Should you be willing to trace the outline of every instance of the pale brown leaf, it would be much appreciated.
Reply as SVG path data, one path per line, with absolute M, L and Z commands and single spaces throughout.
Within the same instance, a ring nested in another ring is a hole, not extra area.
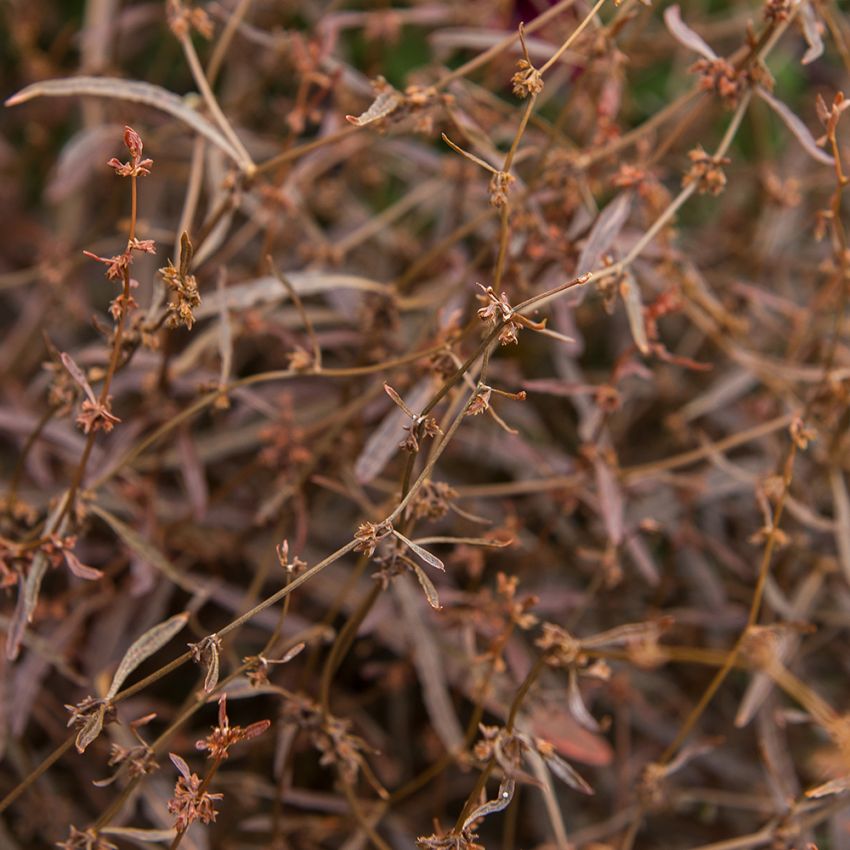
M 756 92 L 774 111 L 785 124 L 807 153 L 815 160 L 826 165 L 834 165 L 834 158 L 819 147 L 811 133 L 803 122 L 786 104 L 774 97 L 764 89 L 759 87 Z
M 596 270 L 603 254 L 609 251 L 623 227 L 631 211 L 633 197 L 631 191 L 624 191 L 615 197 L 601 212 L 593 225 L 580 255 L 576 271 L 576 277 Z
M 168 843 L 173 842 L 176 833 L 175 829 L 148 829 L 127 827 L 105 826 L 99 830 L 100 833 L 143 843 Z
M 96 711 L 88 716 L 84 724 L 77 734 L 75 741 L 75 747 L 79 753 L 83 753 L 86 749 L 100 734 L 102 730 L 107 706 L 103 703 Z
M 243 160 L 215 126 L 194 109 L 181 97 L 161 87 L 144 82 L 105 77 L 78 76 L 60 79 L 42 81 L 29 85 L 6 100 L 6 106 L 15 106 L 40 97 L 92 96 L 103 97 L 144 104 L 169 114 L 176 118 L 217 146 L 239 165 Z
M 841 468 L 836 464 L 830 468 L 830 483 L 832 491 L 835 516 L 835 538 L 839 562 L 846 581 L 850 584 L 850 495 Z
M 170 641 L 188 622 L 189 616 L 187 612 L 182 612 L 151 628 L 133 642 L 123 657 L 113 677 L 112 682 L 106 695 L 106 699 L 111 700 L 118 692 L 126 679 L 140 664 Z
M 441 560 L 418 544 L 410 540 L 397 530 L 393 530 L 393 534 L 400 540 L 415 554 L 425 563 L 441 571 L 445 571 L 445 565 Z
M 391 87 L 377 94 L 369 108 L 358 116 L 346 115 L 346 121 L 358 127 L 367 125 L 386 117 L 396 110 L 404 101 L 403 95 Z
M 503 810 L 508 806 L 513 798 L 515 787 L 515 781 L 511 778 L 507 777 L 502 780 L 496 799 L 486 802 L 472 811 L 463 823 L 462 830 L 466 830 L 478 819 Z
M 626 270 L 624 279 L 620 286 L 620 293 L 623 300 L 630 329 L 634 341 L 641 354 L 645 355 L 649 354 L 649 343 L 646 331 L 643 313 L 643 305 L 639 285 L 632 274 Z
M 436 610 L 440 610 L 442 607 L 436 589 L 428 576 L 420 566 L 411 560 L 410 564 L 424 592 L 429 605 Z
M 700 55 L 709 60 L 717 59 L 717 55 L 709 45 L 693 30 L 682 21 L 679 5 L 675 4 L 665 9 L 663 17 L 665 24 L 673 37 L 685 48 Z
M 824 54 L 824 44 L 821 36 L 820 25 L 812 3 L 804 1 L 800 11 L 800 20 L 804 37 L 808 47 L 801 60 L 802 65 L 810 64 Z

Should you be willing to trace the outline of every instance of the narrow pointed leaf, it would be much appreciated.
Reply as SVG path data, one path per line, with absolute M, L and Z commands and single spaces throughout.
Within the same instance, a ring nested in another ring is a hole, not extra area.
M 593 732 L 601 732 L 600 726 L 585 705 L 578 684 L 578 678 L 575 668 L 571 667 L 569 673 L 569 680 L 567 698 L 567 702 L 570 712 L 578 723 L 583 727 Z
M 819 24 L 813 6 L 813 2 L 803 2 L 800 12 L 800 18 L 803 32 L 808 48 L 801 60 L 802 65 L 809 64 L 819 58 L 824 52 L 824 44 L 820 33 Z
M 175 767 L 182 776 L 188 780 L 191 775 L 191 771 L 185 760 L 180 756 L 174 753 L 169 753 L 169 757 Z
M 302 652 L 306 645 L 303 641 L 296 644 L 284 653 L 280 660 L 281 663 L 286 663 L 290 661 Z
M 846 580 L 850 583 L 850 498 L 842 470 L 836 464 L 830 471 L 830 481 L 833 497 L 833 504 L 835 516 L 835 536 L 839 562 Z
M 596 270 L 603 254 L 611 248 L 629 216 L 632 205 L 632 192 L 625 191 L 613 199 L 601 212 L 593 225 L 580 255 L 576 272 L 577 276 Z
M 155 626 L 146 632 L 135 641 L 126 652 L 114 676 L 106 697 L 109 701 L 117 694 L 126 678 L 142 663 L 166 644 L 186 625 L 189 617 L 188 613 L 182 612 Z
M 679 5 L 675 4 L 666 9 L 663 16 L 665 24 L 673 37 L 683 46 L 687 49 L 698 54 L 707 59 L 712 60 L 716 59 L 717 55 L 709 45 L 693 30 L 682 21 Z
M 623 282 L 620 287 L 620 293 L 624 303 L 631 333 L 634 341 L 641 354 L 645 355 L 649 354 L 649 344 L 644 321 L 642 300 L 640 290 L 637 282 L 633 275 L 627 271 Z
M 414 562 L 410 561 L 411 566 L 424 592 L 429 605 L 439 611 L 442 607 L 436 589 L 428 576 L 420 566 Z
M 62 364 L 74 380 L 84 392 L 91 402 L 96 402 L 96 397 L 84 373 L 69 354 L 65 352 L 61 352 L 60 357 Z
M 445 572 L 445 565 L 441 560 L 427 550 L 407 538 L 397 530 L 393 530 L 394 535 L 399 539 L 415 554 L 425 563 L 441 571 Z
M 64 558 L 67 565 L 72 574 L 79 578 L 86 580 L 97 580 L 103 576 L 103 571 L 83 564 L 76 555 L 69 551 L 64 551 Z
M 834 165 L 833 157 L 820 148 L 809 130 L 803 122 L 786 104 L 774 97 L 762 88 L 757 88 L 756 92 L 774 111 L 785 124 L 807 153 L 815 160 L 826 165 Z
M 194 109 L 181 97 L 161 87 L 144 82 L 105 77 L 79 76 L 38 82 L 26 87 L 6 100 L 6 106 L 15 106 L 39 97 L 95 96 L 145 104 L 170 114 L 216 145 L 236 162 L 241 164 L 241 158 L 215 126 Z
M 592 795 L 595 793 L 593 789 L 575 769 L 571 765 L 554 752 L 543 756 L 547 766 L 556 777 L 575 790 L 588 795 Z
M 131 841 L 135 841 L 145 843 L 168 843 L 173 842 L 176 834 L 176 829 L 149 829 L 125 827 L 105 826 L 99 830 L 101 834 L 111 835 Z
M 89 716 L 77 735 L 75 742 L 75 747 L 79 753 L 83 753 L 86 749 L 100 734 L 102 730 L 107 706 L 104 704 L 99 707 L 97 711 Z
M 95 504 L 90 506 L 90 512 L 96 515 L 109 525 L 116 534 L 135 555 L 161 572 L 177 585 L 191 592 L 196 590 L 175 568 L 167 558 L 154 546 L 146 540 L 136 531 L 117 517 Z
M 468 829 L 470 825 L 480 818 L 504 810 L 510 803 L 514 796 L 515 782 L 512 778 L 505 778 L 500 785 L 498 794 L 496 799 L 487 802 L 473 810 L 463 823 L 462 831 Z

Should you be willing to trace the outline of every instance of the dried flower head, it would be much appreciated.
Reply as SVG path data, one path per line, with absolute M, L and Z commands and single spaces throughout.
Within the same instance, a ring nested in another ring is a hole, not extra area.
M 153 160 L 143 157 L 143 144 L 140 135 L 128 125 L 124 127 L 124 142 L 130 154 L 130 162 L 123 163 L 116 158 L 111 158 L 107 164 L 114 169 L 117 175 L 136 177 L 149 175 Z
M 710 91 L 716 94 L 727 108 L 732 109 L 736 107 L 747 85 L 747 79 L 745 73 L 737 69 L 733 65 L 723 58 L 701 58 L 689 69 L 691 73 L 699 74 L 699 88 L 704 91 Z
M 536 68 L 526 59 L 520 59 L 517 63 L 517 70 L 511 78 L 512 88 L 513 93 L 518 97 L 524 98 L 530 95 L 536 95 L 542 92 L 544 85 L 541 72 Z
M 105 276 L 110 280 L 122 280 L 132 260 L 130 252 L 128 251 L 118 255 L 110 257 L 102 257 L 88 251 L 84 250 L 83 254 L 91 259 L 106 265 Z
M 817 140 L 817 145 L 824 146 L 829 142 L 835 142 L 838 123 L 841 115 L 850 105 L 850 100 L 846 99 L 842 91 L 835 93 L 831 106 L 827 107 L 826 103 L 821 95 L 817 95 L 816 108 L 818 117 L 825 129 L 825 134 Z
M 108 395 L 105 399 L 84 399 L 81 405 L 81 411 L 76 418 L 76 422 L 86 434 L 100 430 L 109 433 L 115 425 L 122 421 L 111 412 L 112 395 Z
M 345 782 L 354 783 L 361 772 L 363 776 L 375 789 L 382 796 L 386 797 L 386 792 L 379 783 L 366 762 L 364 754 L 373 750 L 364 740 L 351 732 L 351 722 L 322 711 L 321 707 L 311 699 L 302 694 L 289 694 L 284 702 L 283 713 L 284 721 L 296 728 L 308 733 L 313 744 L 321 754 L 319 764 L 327 766 L 334 766 L 339 772 Z
M 410 509 L 414 517 L 418 519 L 425 518 L 432 520 L 438 520 L 445 516 L 452 507 L 451 503 L 458 496 L 457 491 L 445 482 L 436 482 L 429 480 L 424 482 L 411 501 Z
M 489 185 L 489 192 L 490 204 L 497 209 L 506 206 L 508 202 L 508 194 L 510 187 L 515 181 L 515 177 L 507 172 L 501 171 L 495 171 L 491 177 Z
M 219 700 L 218 724 L 206 738 L 196 742 L 196 749 L 208 752 L 210 758 L 221 760 L 228 758 L 228 751 L 230 747 L 238 743 L 252 739 L 264 733 L 272 724 L 268 719 L 255 722 L 246 727 L 237 726 L 231 726 L 227 715 L 226 704 L 226 694 L 222 694 Z
M 191 824 L 198 820 L 205 824 L 215 821 L 218 812 L 214 807 L 215 802 L 224 798 L 222 793 L 211 793 L 202 789 L 203 783 L 197 774 L 191 772 L 186 762 L 178 755 L 170 752 L 169 757 L 180 774 L 175 786 L 174 793 L 168 804 L 168 812 L 177 816 L 175 826 L 178 833 L 185 832 Z
M 765 21 L 770 24 L 778 24 L 783 23 L 789 19 L 792 4 L 790 0 L 766 0 L 762 12 Z
M 355 551 L 361 552 L 371 557 L 374 553 L 377 546 L 380 541 L 392 533 L 393 529 L 391 523 L 387 522 L 379 523 L 373 523 L 368 521 L 360 524 L 354 536 L 358 542 L 355 547 Z
M 289 577 L 293 578 L 303 573 L 307 567 L 307 563 L 296 556 L 290 558 L 288 539 L 284 539 L 281 543 L 276 546 L 276 552 L 280 566 L 284 569 Z
M 721 166 L 728 164 L 730 160 L 725 157 L 713 157 L 704 150 L 700 144 L 689 152 L 688 156 L 692 163 L 689 169 L 683 177 L 683 186 L 695 184 L 700 194 L 709 193 L 713 195 L 719 195 L 726 186 L 726 178 Z
M 159 270 L 159 274 L 171 291 L 173 298 L 168 305 L 168 326 L 172 328 L 183 326 L 190 330 L 195 322 L 194 309 L 200 305 L 201 301 L 196 278 L 190 271 L 193 254 L 193 247 L 189 239 L 188 234 L 184 232 L 181 237 L 180 265 L 177 269 L 169 259 L 167 266 Z
M 542 625 L 542 635 L 535 641 L 535 645 L 542 649 L 545 654 L 546 663 L 555 666 L 569 667 L 577 663 L 581 658 L 581 642 L 558 625 L 546 621 Z
M 209 40 L 214 35 L 214 29 L 212 21 L 205 10 L 191 5 L 183 0 L 168 0 L 167 7 L 167 14 L 169 26 L 176 37 L 180 39 L 187 37 L 193 29 L 204 38 Z
M 489 409 L 492 390 L 489 386 L 483 385 L 477 388 L 474 395 L 467 408 L 466 415 L 472 416 L 481 414 Z

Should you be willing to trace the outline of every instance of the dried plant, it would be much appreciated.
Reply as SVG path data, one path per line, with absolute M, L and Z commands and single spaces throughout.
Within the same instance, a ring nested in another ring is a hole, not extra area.
M 0 147 L 1 297 L 0 688 L 0 844 L 5 848 L 230 847 L 622 850 L 845 847 L 850 766 L 846 633 L 850 619 L 850 255 L 846 226 L 850 20 L 837 0 L 653 3 L 642 0 L 413 0 L 397 4 L 252 0 L 59 3 L 11 0 L 1 7 L 7 99 Z

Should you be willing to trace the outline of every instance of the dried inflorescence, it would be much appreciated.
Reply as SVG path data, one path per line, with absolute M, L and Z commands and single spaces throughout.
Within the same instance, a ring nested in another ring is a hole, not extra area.
M 175 267 L 171 261 L 164 267 L 159 270 L 159 274 L 169 290 L 172 297 L 168 304 L 168 314 L 167 323 L 170 328 L 184 327 L 190 331 L 195 323 L 194 311 L 201 303 L 197 280 L 190 270 L 193 256 L 193 246 L 185 232 L 181 238 L 181 249 L 179 267 Z
M 687 153 L 692 164 L 682 179 L 683 186 L 694 184 L 700 194 L 706 193 L 717 196 L 725 189 L 727 180 L 722 167 L 732 161 L 727 157 L 718 157 L 710 155 L 699 145 Z
M 203 38 L 208 39 L 212 38 L 214 31 L 213 23 L 206 10 L 186 0 L 167 0 L 167 14 L 169 26 L 176 37 L 181 39 L 188 37 L 193 30 L 199 33 Z
M 242 742 L 255 738 L 264 733 L 271 726 L 271 721 L 263 720 L 252 723 L 244 728 L 238 725 L 231 726 L 227 713 L 226 700 L 226 694 L 222 694 L 219 700 L 218 724 L 206 738 L 196 742 L 196 749 L 208 752 L 208 757 L 219 761 L 228 758 L 230 747 Z
M 107 164 L 114 169 L 117 175 L 125 177 L 136 177 L 149 175 L 153 160 L 143 157 L 143 143 L 140 135 L 132 127 L 124 126 L 124 142 L 130 154 L 130 161 L 122 162 L 116 158 L 111 158 Z
M 837 3 L 451 3 L 374 4 L 167 1 L 167 21 L 143 4 L 105 21 L 88 3 L 85 27 L 42 0 L 11 4 L 0 66 L 10 80 L 34 81 L 9 103 L 0 210 L 9 238 L 0 247 L 0 809 L 10 844 L 111 850 L 113 840 L 189 846 L 192 824 L 209 824 L 208 845 L 337 848 L 418 839 L 429 850 L 590 845 L 799 847 L 840 821 L 850 756 L 841 632 L 848 619 L 847 64 Z M 175 754 L 175 794 L 161 797 L 160 754 L 197 742 L 199 773 Z M 709 728 L 722 735 L 712 761 L 683 770 Z M 572 765 L 594 773 L 594 798 L 561 793 L 552 776 L 588 792 Z M 155 136 L 123 128 L 125 156 L 108 159 L 127 119 L 154 121 Z M 68 703 L 70 730 L 50 714 Z
M 334 766 L 346 783 L 353 784 L 361 771 L 370 783 L 375 785 L 376 781 L 365 759 L 365 754 L 375 752 L 363 739 L 351 732 L 351 721 L 322 712 L 321 706 L 302 694 L 288 694 L 284 702 L 282 713 L 283 722 L 308 733 L 313 746 L 321 753 L 319 764 L 326 766 Z
M 176 816 L 175 827 L 178 833 L 184 833 L 193 822 L 198 821 L 204 824 L 214 822 L 219 813 L 214 805 L 225 796 L 221 793 L 212 793 L 206 790 L 200 777 L 191 771 L 186 762 L 178 755 L 170 752 L 169 756 L 180 775 L 177 780 L 172 798 L 168 801 L 168 812 Z

